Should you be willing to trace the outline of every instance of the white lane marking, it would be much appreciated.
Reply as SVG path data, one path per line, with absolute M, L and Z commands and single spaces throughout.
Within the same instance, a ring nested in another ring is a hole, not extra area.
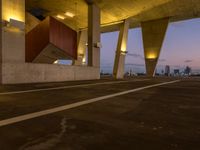
M 58 112 L 74 108 L 84 105 L 92 103 L 103 100 L 127 94 L 139 91 L 146 89 L 147 89 L 160 86 L 174 83 L 179 82 L 180 82 L 180 80 L 177 80 L 173 81 L 167 82 L 151 85 L 134 89 L 122 92 L 120 92 L 113 94 L 108 95 L 95 98 L 78 102 L 62 106 L 37 112 L 28 114 L 15 117 L 9 119 L 1 120 L 0 123 L 0 127 L 16 123 L 35 118 L 47 115 Z
M 140 80 L 136 80 L 120 81 L 104 82 L 98 83 L 82 84 L 78 85 L 66 86 L 58 87 L 48 88 L 44 88 L 29 90 L 18 91 L 8 92 L 4 92 L 0 93 L 0 96 L 5 95 L 10 95 L 17 94 L 28 93 L 39 92 L 44 91 L 57 90 L 66 89 L 73 88 L 84 87 L 93 86 L 100 85 L 113 84 L 124 83 L 131 82 L 144 81 L 151 80 L 149 79 L 138 79 Z

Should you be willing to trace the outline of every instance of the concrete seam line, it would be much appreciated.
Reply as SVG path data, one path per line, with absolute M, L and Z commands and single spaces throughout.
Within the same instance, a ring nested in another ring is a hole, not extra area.
M 53 108 L 44 110 L 42 111 L 31 113 L 28 114 L 15 117 L 3 120 L 0 121 L 0 127 L 16 123 L 35 118 L 59 112 L 70 109 L 84 105 L 92 103 L 103 100 L 127 94 L 139 91 L 146 89 L 147 89 L 159 86 L 170 84 L 178 82 L 180 82 L 180 80 L 177 80 L 173 81 L 167 82 L 151 85 L 134 89 L 117 93 L 108 95 L 95 98 L 78 102 L 66 105 Z
M 66 86 L 58 87 L 48 88 L 38 89 L 28 90 L 18 91 L 8 92 L 4 92 L 0 93 L 0 96 L 5 95 L 10 95 L 17 94 L 28 93 L 39 92 L 43 91 L 58 90 L 73 88 L 84 87 L 99 85 L 115 84 L 122 83 L 133 82 L 142 81 L 146 81 L 151 79 L 142 79 L 142 80 L 122 81 L 106 82 L 99 83 L 83 84 L 76 85 Z

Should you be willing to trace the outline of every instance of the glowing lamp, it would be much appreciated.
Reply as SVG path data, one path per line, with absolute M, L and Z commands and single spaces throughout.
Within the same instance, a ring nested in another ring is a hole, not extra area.
M 55 60 L 53 64 L 58 64 L 59 62 L 59 60 L 56 60 L 56 62 Z
M 121 53 L 122 55 L 126 55 L 128 52 L 125 50 L 121 50 Z
M 86 58 L 84 56 L 82 59 L 82 64 L 85 65 L 86 63 Z
M 154 53 L 151 53 L 147 54 L 146 58 L 149 59 L 156 59 L 157 57 L 158 56 Z
M 70 12 L 66 12 L 65 15 L 71 18 L 72 18 L 76 15 Z
M 10 18 L 9 25 L 12 27 L 19 28 L 17 29 L 24 30 L 25 28 L 25 23 L 21 21 L 20 21 Z
M 65 17 L 61 15 L 59 15 L 55 16 L 59 19 L 64 20 L 65 18 Z

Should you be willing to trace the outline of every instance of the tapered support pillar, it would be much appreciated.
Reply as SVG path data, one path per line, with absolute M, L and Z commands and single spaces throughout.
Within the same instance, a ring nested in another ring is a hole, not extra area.
M 78 50 L 76 51 L 78 51 L 77 56 L 78 54 L 77 59 L 78 60 L 74 60 L 73 65 L 80 65 L 78 66 L 82 65 L 86 65 L 86 58 L 87 60 L 86 53 L 87 45 L 88 37 L 87 39 L 88 35 L 88 31 L 86 30 L 82 30 L 84 31 L 80 31 L 78 35 L 78 47 L 77 45 Z
M 159 57 L 162 46 L 167 29 L 169 20 L 169 18 L 165 18 L 157 20 L 156 20 L 144 22 L 141 23 L 143 37 L 144 51 L 145 60 L 146 68 L 146 72 L 147 76 L 154 76 L 155 72 L 155 70 Z
M 25 0 L 0 0 L 1 5 L 0 6 L 0 22 L 1 20 L 0 35 L 0 83 L 3 83 L 8 70 L 3 66 L 6 65 L 12 66 L 12 64 L 26 63 L 25 62 L 25 12 Z
M 100 67 L 100 46 L 101 48 L 100 39 L 100 10 L 97 5 L 89 1 L 88 4 L 88 65 L 91 66 L 96 67 Z
M 128 35 L 129 25 L 129 20 L 125 20 L 123 24 L 121 25 L 118 41 L 117 48 L 115 56 L 115 59 L 113 71 L 113 77 L 117 79 L 122 79 L 124 76 L 125 59 L 127 44 Z

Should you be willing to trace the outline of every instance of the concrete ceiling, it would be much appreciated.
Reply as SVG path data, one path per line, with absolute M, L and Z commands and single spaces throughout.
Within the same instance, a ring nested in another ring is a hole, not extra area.
M 131 28 L 140 26 L 140 23 L 144 21 L 153 20 L 166 17 L 170 17 L 170 21 L 176 21 L 200 17 L 200 0 L 94 0 L 96 4 L 100 7 L 101 11 L 101 23 L 103 32 L 107 32 L 117 30 L 119 25 L 122 20 L 129 18 L 131 21 Z M 85 0 L 26 0 L 26 11 L 30 11 L 34 9 L 40 9 L 43 16 L 52 16 L 56 17 L 58 14 L 62 15 L 66 12 L 70 12 L 76 15 L 74 18 L 66 17 L 63 21 L 67 25 L 76 30 L 81 30 L 79 29 L 87 28 L 87 5 Z

